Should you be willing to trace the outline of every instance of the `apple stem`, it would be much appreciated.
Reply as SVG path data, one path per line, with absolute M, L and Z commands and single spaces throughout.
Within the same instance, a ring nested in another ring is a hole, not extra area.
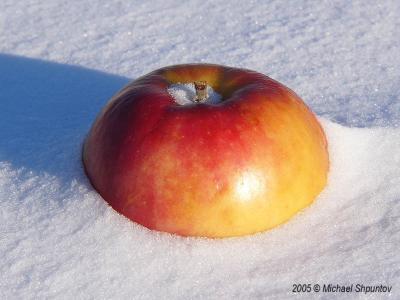
M 207 82 L 205 81 L 195 81 L 194 84 L 196 92 L 196 95 L 194 101 L 197 102 L 201 102 L 205 101 L 208 97 L 207 90 Z

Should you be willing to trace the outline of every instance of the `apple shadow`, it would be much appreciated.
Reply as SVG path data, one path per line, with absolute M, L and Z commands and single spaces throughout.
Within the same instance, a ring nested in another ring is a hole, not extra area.
M 77 178 L 81 180 L 85 178 L 81 162 L 81 151 L 82 143 L 96 116 L 109 98 L 131 80 L 126 78 L 80 67 L 9 55 L 0 53 L 0 163 L 8 163 L 12 165 L 13 169 L 57 176 L 61 180 L 69 182 Z

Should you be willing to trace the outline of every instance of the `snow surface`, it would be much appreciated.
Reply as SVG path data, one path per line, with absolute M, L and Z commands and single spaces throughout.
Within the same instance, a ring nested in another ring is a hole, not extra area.
M 393 285 L 392 299 L 399 298 L 400 258 L 400 155 L 400 5 L 400 1 L 203 1 L 112 1 L 108 0 L 74 1 L 1 0 L 0 8 L 0 299 L 140 299 L 203 298 L 224 299 L 257 298 L 282 299 L 292 297 L 293 283 L 374 284 Z M 82 142 L 96 115 L 110 97 L 128 81 L 162 66 L 187 62 L 209 62 L 253 69 L 271 76 L 295 90 L 320 117 L 328 136 L 332 164 L 328 186 L 315 203 L 284 225 L 266 232 L 247 237 L 218 240 L 184 238 L 150 231 L 127 220 L 113 211 L 91 187 L 82 170 L 80 155 Z M 352 294 L 351 298 L 387 298 L 388 294 Z M 296 296 L 330 299 L 333 294 L 313 293 Z

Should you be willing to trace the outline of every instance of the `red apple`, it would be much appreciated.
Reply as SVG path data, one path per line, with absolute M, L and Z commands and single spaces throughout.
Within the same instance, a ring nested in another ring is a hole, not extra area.
M 133 81 L 112 98 L 97 118 L 84 144 L 83 159 L 86 172 L 92 184 L 104 199 L 117 211 L 128 218 L 151 229 L 187 236 L 224 237 L 249 234 L 269 229 L 286 221 L 297 212 L 310 204 L 326 185 L 329 162 L 325 135 L 316 117 L 295 93 L 280 83 L 262 74 L 248 70 L 208 64 L 190 64 L 165 67 Z M 196 82 L 204 81 L 222 96 L 222 102 L 214 105 L 196 102 L 191 105 L 178 105 L 166 90 L 171 84 Z

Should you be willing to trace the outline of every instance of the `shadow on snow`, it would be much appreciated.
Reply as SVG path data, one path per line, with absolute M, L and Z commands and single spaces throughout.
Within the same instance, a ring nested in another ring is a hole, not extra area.
M 80 159 L 82 143 L 96 116 L 111 96 L 129 82 L 128 78 L 122 77 L 80 67 L 9 55 L 0 54 L 0 161 L 11 163 L 16 168 L 24 168 L 29 171 L 54 175 L 65 182 L 71 182 L 75 177 L 84 178 L 83 171 Z

